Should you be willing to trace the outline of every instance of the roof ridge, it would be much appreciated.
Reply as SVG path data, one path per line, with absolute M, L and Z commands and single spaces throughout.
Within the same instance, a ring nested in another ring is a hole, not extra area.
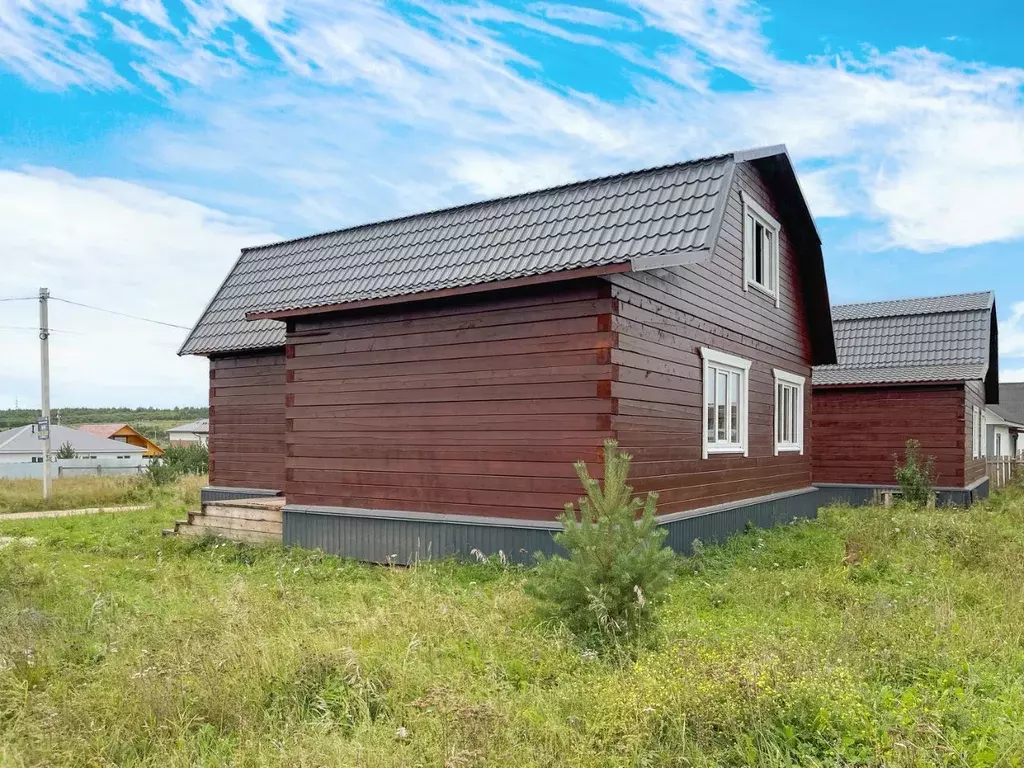
M 994 291 L 990 290 L 949 294 L 935 295 L 927 295 L 877 300 L 865 302 L 852 302 L 833 305 L 833 309 L 847 309 L 855 307 L 869 307 L 873 305 L 909 303 L 923 301 L 938 301 L 946 299 L 963 298 L 986 295 L 991 299 L 994 297 Z M 934 312 L 922 312 L 919 314 L 930 314 Z
M 761 151 L 776 150 L 781 153 L 784 149 L 784 145 L 768 145 L 747 150 L 736 150 L 713 155 L 595 177 L 543 188 L 423 211 L 415 213 L 366 222 L 359 224 L 287 239 L 242 248 L 243 253 L 312 239 L 361 229 L 459 211 L 512 200 L 525 199 L 538 195 L 585 187 L 589 185 L 617 180 L 689 166 L 704 164 L 729 158 L 756 159 Z

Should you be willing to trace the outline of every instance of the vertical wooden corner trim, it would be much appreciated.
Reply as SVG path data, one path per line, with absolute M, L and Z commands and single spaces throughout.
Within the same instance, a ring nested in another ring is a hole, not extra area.
M 213 381 L 216 377 L 216 369 L 212 366 L 210 367 L 209 378 Z
M 285 406 L 289 408 L 294 406 L 294 393 L 288 393 L 285 397 Z
M 597 382 L 597 397 L 603 399 L 607 399 L 611 398 L 612 383 L 608 380 L 601 380 Z
M 216 395 L 217 388 L 213 386 L 212 385 L 209 389 L 209 397 L 212 402 L 213 399 Z
M 294 471 L 292 468 L 288 468 L 285 473 L 285 477 L 286 481 L 290 482 L 294 482 Z
M 286 383 L 290 383 L 294 382 L 294 375 L 295 373 L 293 369 L 287 369 L 285 375 Z
M 285 347 L 285 355 L 286 359 L 291 359 L 295 357 L 295 346 L 292 344 L 286 344 Z
M 605 347 L 597 348 L 597 364 L 602 365 L 608 365 L 611 361 L 611 348 Z
M 602 314 L 598 316 L 598 330 L 602 332 L 608 332 L 612 330 L 613 323 L 611 314 Z
M 212 431 L 214 425 L 212 421 L 214 417 L 215 412 L 215 408 L 211 405 L 209 408 L 210 430 Z
M 293 426 L 294 418 L 286 418 L 286 429 L 289 433 L 294 431 L 294 424 Z

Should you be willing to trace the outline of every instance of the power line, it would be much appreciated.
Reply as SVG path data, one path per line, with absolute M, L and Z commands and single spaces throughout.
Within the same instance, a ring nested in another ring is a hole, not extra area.
M 51 296 L 52 300 L 61 302 L 71 305 L 119 316 L 159 325 L 184 330 L 191 331 L 192 328 L 162 321 L 150 319 L 108 309 Z
M 41 330 L 37 327 L 27 326 L 0 326 L 0 330 L 15 330 L 30 331 L 38 333 Z M 79 332 L 62 330 L 63 329 L 48 328 L 48 332 L 65 333 L 76 335 L 85 335 Z
M 9 298 L 0 298 L 0 302 L 11 302 L 16 301 L 35 300 L 39 297 L 11 297 Z

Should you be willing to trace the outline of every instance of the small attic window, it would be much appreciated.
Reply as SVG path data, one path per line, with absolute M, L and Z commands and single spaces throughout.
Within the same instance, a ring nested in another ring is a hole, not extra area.
M 779 305 L 778 275 L 779 271 L 779 223 L 747 195 L 743 195 L 743 204 L 744 272 L 745 270 L 744 289 L 752 287 L 767 294 L 775 300 L 775 305 Z

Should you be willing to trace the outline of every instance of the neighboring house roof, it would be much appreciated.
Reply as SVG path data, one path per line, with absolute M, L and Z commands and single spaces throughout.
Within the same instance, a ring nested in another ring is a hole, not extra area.
M 129 425 L 126 424 L 88 424 L 76 426 L 76 428 L 99 437 L 109 438 Z
M 998 368 L 994 295 L 990 291 L 947 296 L 842 305 L 831 308 L 839 363 L 833 365 L 815 366 L 812 383 L 819 386 L 985 380 L 987 401 L 998 402 Z
M 55 451 L 66 443 L 70 443 L 76 453 L 95 454 L 110 454 L 143 453 L 145 448 L 103 438 L 82 430 L 51 424 L 50 431 L 51 450 Z M 35 425 L 28 425 L 0 432 L 0 454 L 40 453 L 42 443 L 37 437 Z
M 97 436 L 112 439 L 121 432 L 124 437 L 133 436 L 137 439 L 145 442 L 146 454 L 159 456 L 163 454 L 163 450 L 158 445 L 129 425 L 124 423 L 117 423 L 113 424 L 93 424 L 79 425 L 75 428 Z
M 988 425 L 999 424 L 1020 428 L 1024 428 L 1024 419 L 1018 418 L 1008 409 L 999 405 L 988 405 L 985 410 L 991 413 L 994 418 L 988 418 Z
M 196 421 L 168 429 L 168 434 L 177 433 L 194 433 L 201 434 L 209 432 L 209 419 L 201 419 Z
M 524 194 L 390 220 L 244 250 L 178 353 L 210 354 L 284 345 L 284 323 L 267 317 L 268 313 L 345 309 L 358 303 L 427 295 L 434 291 L 451 290 L 560 273 L 569 279 L 581 269 L 627 271 L 694 263 L 708 259 L 716 243 L 736 162 L 752 162 L 778 193 L 778 205 L 801 256 L 815 358 L 823 363 L 835 360 L 820 240 L 784 146 L 733 153 L 591 180 Z
M 1024 382 L 999 383 L 999 405 L 990 407 L 1004 420 L 1018 424 L 1024 424 Z

